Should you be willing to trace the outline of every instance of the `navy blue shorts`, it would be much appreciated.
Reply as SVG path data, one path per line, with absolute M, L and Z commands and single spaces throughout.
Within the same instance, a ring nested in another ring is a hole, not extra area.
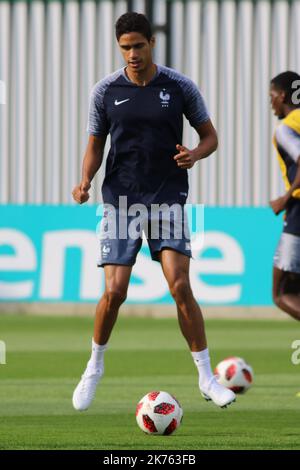
M 137 254 L 141 248 L 143 241 L 143 237 L 147 240 L 152 259 L 159 262 L 159 252 L 166 248 L 170 248 L 192 258 L 189 232 L 187 218 L 183 205 L 176 204 L 174 211 L 160 211 L 159 213 L 148 210 L 132 215 L 126 211 L 109 205 L 104 205 L 104 214 L 100 224 L 100 229 L 98 234 L 100 251 L 99 258 L 97 264 L 100 268 L 107 264 L 125 265 L 132 266 L 135 264 Z

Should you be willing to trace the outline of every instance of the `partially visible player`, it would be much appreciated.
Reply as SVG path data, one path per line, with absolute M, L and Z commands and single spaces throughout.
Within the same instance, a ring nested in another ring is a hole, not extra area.
M 273 300 L 279 308 L 296 319 L 300 321 L 300 98 L 300 75 L 294 72 L 288 71 L 278 75 L 271 80 L 270 92 L 271 104 L 275 114 L 281 121 L 275 132 L 273 141 L 276 148 L 286 190 L 285 194 L 277 199 L 270 202 L 271 207 L 276 215 L 285 210 L 283 231 L 274 257 L 273 278 Z

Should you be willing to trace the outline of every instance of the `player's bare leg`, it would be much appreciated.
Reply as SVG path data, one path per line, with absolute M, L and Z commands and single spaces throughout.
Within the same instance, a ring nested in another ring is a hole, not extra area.
M 118 315 L 119 308 L 126 298 L 132 268 L 131 266 L 111 265 L 104 266 L 105 280 L 105 291 L 96 308 L 96 312 L 94 328 L 94 342 L 99 345 L 104 345 L 107 343 Z
M 273 270 L 273 299 L 275 304 L 282 310 L 287 313 L 295 319 L 300 321 L 300 274 L 286 272 L 274 267 Z
M 162 268 L 170 289 L 170 291 L 176 303 L 179 323 L 182 332 L 189 346 L 194 361 L 199 373 L 199 387 L 202 394 L 207 400 L 213 400 L 218 406 L 225 407 L 235 400 L 235 394 L 231 391 L 217 383 L 216 379 L 212 372 L 210 362 L 209 354 L 207 346 L 204 323 L 201 310 L 194 297 L 191 289 L 189 277 L 189 271 L 190 259 L 183 254 L 171 249 L 163 249 L 159 255 Z
M 194 297 L 191 289 L 189 277 L 189 257 L 170 249 L 165 249 L 160 252 L 160 260 L 164 274 L 168 283 L 171 293 L 176 303 L 179 323 L 182 333 L 186 340 L 192 352 L 201 351 L 207 348 L 204 323 L 201 310 Z
M 82 377 L 73 394 L 73 405 L 76 410 L 83 411 L 89 407 L 95 395 L 96 388 L 104 372 L 104 355 L 110 336 L 118 315 L 119 308 L 126 298 L 132 267 L 128 266 L 110 265 L 104 266 L 105 280 L 105 291 L 96 308 L 96 313 L 94 331 L 94 337 L 92 341 L 92 353 L 86 369 Z

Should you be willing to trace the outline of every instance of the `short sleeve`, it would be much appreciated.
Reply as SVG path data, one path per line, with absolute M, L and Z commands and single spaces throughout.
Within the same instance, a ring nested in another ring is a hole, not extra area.
M 195 83 L 190 80 L 186 80 L 182 88 L 183 89 L 185 104 L 184 109 L 184 113 L 186 117 L 189 121 L 192 127 L 197 128 L 200 124 L 209 120 L 210 118 L 207 108 L 201 93 Z
M 300 135 L 292 129 L 284 124 L 278 126 L 275 134 L 277 143 L 279 147 L 283 148 L 284 151 L 289 155 L 291 159 L 297 162 L 300 156 Z
M 106 88 L 100 83 L 96 84 L 92 90 L 90 97 L 88 118 L 87 131 L 90 135 L 96 135 L 98 136 L 103 135 L 107 135 L 109 132 L 109 126 L 105 110 L 104 103 L 104 97 Z

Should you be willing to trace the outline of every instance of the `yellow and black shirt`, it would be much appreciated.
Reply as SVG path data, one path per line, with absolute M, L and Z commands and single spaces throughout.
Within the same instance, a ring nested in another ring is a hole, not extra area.
M 298 166 L 297 165 L 298 158 L 300 157 L 300 109 L 294 110 L 286 116 L 276 130 L 273 141 L 276 148 L 280 166 L 286 190 L 288 191 L 295 178 Z M 286 209 L 284 225 L 284 232 L 300 236 L 300 187 L 294 191 Z

